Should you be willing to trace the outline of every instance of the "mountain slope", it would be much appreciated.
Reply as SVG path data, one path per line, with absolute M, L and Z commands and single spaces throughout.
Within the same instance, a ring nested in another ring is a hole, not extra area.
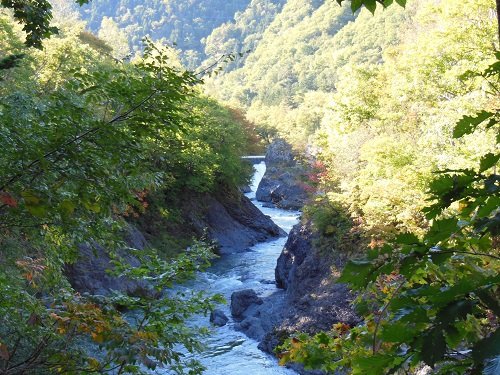
M 104 0 L 100 1 L 94 1 L 80 9 L 80 13 L 83 19 L 87 21 L 91 30 L 97 33 L 106 17 L 111 18 L 125 33 L 133 50 L 139 50 L 142 46 L 141 41 L 144 36 L 148 35 L 155 40 L 162 39 L 170 44 L 175 43 L 182 52 L 182 58 L 188 67 L 193 68 L 204 58 L 204 47 L 201 41 L 210 34 L 212 30 L 227 21 L 233 19 L 236 12 L 244 10 L 249 3 L 249 0 L 231 0 L 222 2 L 215 0 L 190 0 L 186 1 L 162 0 Z

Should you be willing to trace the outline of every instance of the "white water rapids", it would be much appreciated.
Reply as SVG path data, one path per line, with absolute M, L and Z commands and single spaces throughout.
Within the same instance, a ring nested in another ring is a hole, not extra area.
M 235 291 L 251 288 L 255 290 L 259 296 L 266 296 L 272 293 L 285 293 L 275 287 L 274 280 L 274 271 L 277 259 L 287 239 L 279 238 L 271 241 L 257 244 L 245 253 L 227 254 L 216 260 L 208 270 L 200 275 L 194 283 L 188 287 L 195 289 L 203 290 L 210 294 L 221 293 L 229 304 L 231 295 Z M 220 327 L 213 327 L 210 335 L 202 341 L 207 349 L 199 355 L 194 356 L 207 368 L 204 374 L 211 375 L 290 375 L 296 372 L 278 365 L 276 358 L 261 351 L 257 348 L 258 342 L 235 330 L 228 305 L 218 306 L 230 319 L 227 325 Z M 265 164 L 263 162 L 254 166 L 256 171 L 253 177 L 251 188 L 252 192 L 246 194 L 263 213 L 271 217 L 273 221 L 288 233 L 294 225 L 298 222 L 299 212 L 263 207 L 261 203 L 255 200 L 255 192 L 260 181 L 265 172 Z M 207 316 L 199 316 L 194 319 L 193 323 L 198 326 L 210 326 Z

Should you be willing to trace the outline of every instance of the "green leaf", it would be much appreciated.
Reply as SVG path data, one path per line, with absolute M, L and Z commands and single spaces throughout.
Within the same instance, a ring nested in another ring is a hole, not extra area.
M 364 0 L 364 4 L 367 9 L 373 14 L 375 13 L 376 7 L 376 1 L 374 0 Z
M 399 273 L 404 276 L 408 278 L 415 273 L 417 269 L 424 267 L 421 263 L 417 261 L 416 257 L 413 255 L 409 255 L 402 260 L 401 263 L 399 270 Z
M 417 236 L 411 233 L 403 233 L 397 236 L 395 241 L 399 244 L 413 245 L 417 245 L 421 243 L 420 242 Z
M 329 344 L 331 340 L 329 336 L 324 332 L 320 332 L 317 336 L 316 334 L 316 338 L 319 344 L 327 345 Z
M 410 305 L 406 305 L 406 307 L 398 309 L 394 315 L 394 319 L 399 320 L 402 322 L 411 323 L 425 323 L 429 322 L 429 318 L 425 309 L 421 307 L 414 307 Z
M 374 374 L 372 375 L 381 374 L 385 374 L 387 373 L 386 369 L 392 365 L 399 358 L 386 354 L 374 354 L 376 355 L 361 357 L 357 358 L 353 365 L 353 374 Z
M 443 359 L 446 352 L 446 342 L 443 331 L 440 327 L 433 327 L 432 329 L 426 332 L 423 336 L 421 351 L 421 356 L 423 361 L 428 365 L 432 367 L 438 362 Z
M 380 334 L 380 338 L 385 342 L 392 342 L 396 343 L 401 342 L 411 342 L 416 335 L 420 332 L 410 325 L 399 321 L 394 323 L 384 326 Z
M 497 328 L 493 333 L 479 341 L 475 344 L 472 350 L 472 356 L 476 364 L 482 364 L 485 360 L 494 358 L 500 355 L 500 328 Z
M 500 317 L 500 302 L 492 292 L 488 290 L 480 290 L 476 292 L 482 302 L 498 316 L 496 317 Z
M 482 111 L 478 113 L 477 112 L 476 117 L 469 116 L 465 116 L 460 120 L 459 120 L 454 129 L 453 134 L 453 138 L 459 138 L 466 134 L 470 134 L 475 131 L 478 125 L 479 125 L 486 120 L 495 115 L 494 113 L 486 111 Z
M 455 322 L 455 320 L 463 320 L 472 312 L 473 306 L 476 304 L 471 300 L 464 300 L 454 301 L 447 305 L 439 311 L 436 316 L 436 320 L 441 324 L 448 325 Z
M 383 4 L 384 8 L 385 8 L 393 4 L 394 0 L 383 0 Z M 403 7 L 405 7 L 406 4 L 406 0 L 396 0 L 396 3 Z
M 436 244 L 448 238 L 459 229 L 457 223 L 457 218 L 449 218 L 445 219 L 435 220 L 432 225 L 429 231 L 425 236 L 425 238 L 428 244 Z
M 451 347 L 457 347 L 462 341 L 466 333 L 464 328 L 460 327 L 460 329 L 458 329 L 455 325 L 451 325 L 446 327 L 446 337 L 447 345 Z
M 480 172 L 483 172 L 492 167 L 495 166 L 500 158 L 500 154 L 497 154 L 489 153 L 487 154 L 481 158 L 480 165 Z
M 350 260 L 347 264 L 338 280 L 339 282 L 348 283 L 354 288 L 358 288 L 365 287 L 368 283 L 368 276 L 374 268 L 372 262 L 365 260 Z
M 354 13 L 355 12 L 360 9 L 360 8 L 363 4 L 363 0 L 352 0 L 351 3 L 351 9 Z
M 442 287 L 439 293 L 435 293 L 429 296 L 429 301 L 436 305 L 444 305 L 456 300 L 459 297 L 465 296 L 472 292 L 486 288 L 489 288 L 493 285 L 495 285 L 500 282 L 500 275 L 485 277 L 481 277 L 481 274 L 476 274 L 473 278 L 469 277 L 465 277 L 454 282 L 453 286 Z
M 477 217 L 479 218 L 483 218 L 488 216 L 500 206 L 500 197 L 496 196 L 490 196 L 483 205 L 480 206 L 477 212 Z
M 434 264 L 442 264 L 449 260 L 449 258 L 453 255 L 450 251 L 450 253 L 446 253 L 432 252 L 432 250 L 429 254 L 429 256 Z

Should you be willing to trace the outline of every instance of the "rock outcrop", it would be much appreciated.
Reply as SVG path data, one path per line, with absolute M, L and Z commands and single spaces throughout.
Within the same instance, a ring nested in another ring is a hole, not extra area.
M 255 304 L 258 305 L 262 304 L 263 302 L 261 298 L 257 296 L 256 292 L 252 289 L 247 289 L 235 292 L 231 296 L 231 303 L 230 307 L 232 316 L 236 318 L 242 318 L 245 311 L 251 306 Z
M 184 225 L 192 236 L 208 234 L 209 239 L 216 241 L 220 254 L 242 252 L 259 242 L 263 242 L 287 234 L 250 202 L 250 200 L 235 189 L 230 191 L 222 188 L 215 193 L 210 194 L 190 193 L 185 195 L 180 211 L 184 221 Z M 112 289 L 132 295 L 150 293 L 146 283 L 127 279 L 110 275 L 108 271 L 112 266 L 108 251 L 99 244 L 95 242 L 79 245 L 79 259 L 74 263 L 66 266 L 66 274 L 71 284 L 77 291 L 103 295 L 108 294 Z M 148 221 L 139 222 L 140 227 L 129 226 L 124 236 L 127 246 L 141 250 L 147 246 L 147 241 L 143 233 L 147 234 L 151 238 L 147 225 Z M 126 250 L 122 250 L 120 255 L 133 266 L 137 266 L 140 262 Z
M 330 329 L 336 322 L 342 322 L 352 326 L 359 322 L 359 318 L 352 309 L 351 304 L 353 298 L 347 287 L 343 284 L 336 282 L 332 270 L 341 268 L 340 259 L 326 254 L 320 254 L 314 249 L 313 242 L 314 235 L 308 224 L 297 224 L 293 229 L 277 262 L 276 273 L 277 286 L 286 290 L 286 298 L 289 308 L 285 315 L 281 328 L 291 331 L 299 331 L 314 332 Z
M 271 353 L 290 334 L 298 331 L 312 333 L 330 329 L 335 323 L 342 322 L 352 326 L 358 324 L 360 320 L 351 307 L 352 296 L 346 286 L 335 282 L 332 272 L 332 267 L 341 267 L 332 257 L 317 253 L 312 243 L 314 236 L 308 224 L 297 224 L 292 230 L 279 258 L 275 270 L 277 286 L 284 290 L 262 299 L 263 303 L 254 308 L 250 308 L 244 312 L 246 324 L 240 324 L 240 329 L 248 335 L 260 341 L 259 348 L 264 351 Z M 314 374 L 301 370 L 300 367 L 293 367 L 303 374 Z
M 98 243 L 93 242 L 79 245 L 79 258 L 75 263 L 69 264 L 65 267 L 65 272 L 68 279 L 76 291 L 99 295 L 107 295 L 113 290 L 122 292 L 131 295 L 143 295 L 153 293 L 145 282 L 132 280 L 122 277 L 118 277 L 110 274 L 108 270 L 112 269 L 111 258 L 108 251 Z M 141 250 L 146 247 L 146 240 L 140 231 L 136 228 L 130 225 L 124 234 L 125 241 L 128 246 Z M 122 258 L 133 266 L 139 266 L 139 261 L 133 256 L 128 254 L 127 250 L 123 250 L 119 252 Z
M 287 234 L 267 216 L 262 213 L 250 200 L 239 192 L 222 190 L 213 195 L 205 194 L 187 202 L 183 210 L 188 221 L 199 235 L 207 231 L 210 238 L 217 242 L 220 254 L 241 252 L 258 243 L 282 236 Z
M 282 315 L 284 304 L 284 293 L 278 292 L 266 298 L 266 304 L 251 288 L 233 293 L 231 297 L 231 312 L 236 321 L 234 328 L 245 333 L 248 336 L 258 341 L 262 340 L 265 336 L 267 332 L 280 322 L 283 317 Z
M 300 179 L 305 173 L 305 167 L 298 162 L 290 145 L 283 140 L 279 139 L 273 142 L 268 148 L 265 159 L 266 163 L 266 172 L 259 185 L 256 194 L 256 200 L 263 202 L 271 203 L 279 208 L 296 210 L 301 208 L 307 199 L 308 195 Z
M 299 279 L 296 275 L 305 259 L 311 252 L 311 240 L 312 234 L 308 226 L 297 225 L 292 228 L 287 241 L 277 261 L 275 272 L 276 285 L 278 288 L 292 290 L 294 289 L 294 283 Z
M 216 309 L 211 312 L 210 317 L 210 322 L 219 327 L 226 325 L 229 320 L 229 319 L 222 310 L 218 309 Z

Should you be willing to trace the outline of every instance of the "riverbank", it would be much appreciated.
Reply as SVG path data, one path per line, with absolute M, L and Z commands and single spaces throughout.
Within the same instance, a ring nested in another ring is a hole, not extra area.
M 174 255 L 189 245 L 193 238 L 203 238 L 214 243 L 218 255 L 244 252 L 255 244 L 286 236 L 285 232 L 268 217 L 252 204 L 249 198 L 241 194 L 238 190 L 221 186 L 213 193 L 183 192 L 177 199 L 176 206 L 171 202 L 158 202 L 162 197 L 154 196 L 152 206 L 137 218 L 131 217 L 129 226 L 123 235 L 126 246 L 140 250 L 153 246 L 168 257 Z M 121 291 L 131 295 L 144 293 L 146 286 L 143 282 L 131 282 L 125 279 L 112 276 L 107 271 L 112 264 L 107 249 L 99 244 L 93 242 L 92 246 L 85 244 L 80 246 L 80 259 L 66 267 L 66 274 L 73 287 L 79 292 L 88 292 L 92 294 L 107 294 L 112 290 Z M 167 217 L 160 214 L 160 207 L 170 207 L 175 214 Z M 121 253 L 133 265 L 137 262 L 125 249 Z
M 205 375 L 296 375 L 295 371 L 279 366 L 277 359 L 274 355 L 264 352 L 258 348 L 259 342 L 251 338 L 241 331 L 239 319 L 231 315 L 230 304 L 232 293 L 251 288 L 261 297 L 273 296 L 284 299 L 285 295 L 284 291 L 277 289 L 274 280 L 274 270 L 277 259 L 287 239 L 286 237 L 280 237 L 251 246 L 248 251 L 235 253 L 226 253 L 214 261 L 212 266 L 205 272 L 201 273 L 197 280 L 185 286 L 187 292 L 191 290 L 222 294 L 228 303 L 216 307 L 228 318 L 227 323 L 219 328 L 209 323 L 209 317 L 201 315 L 195 318 L 192 324 L 196 326 L 211 327 L 211 334 L 204 339 L 205 349 L 203 353 L 192 358 L 199 360 L 206 368 Z M 262 203 L 255 200 L 255 193 L 257 186 L 265 171 L 265 163 L 255 165 L 256 169 L 250 193 L 245 195 L 263 214 L 271 219 L 287 233 L 297 223 L 300 213 L 297 211 L 288 211 L 270 207 L 264 207 Z
M 236 295 L 240 304 L 233 309 L 238 311 L 236 328 L 259 342 L 259 349 L 276 356 L 275 350 L 285 339 L 298 332 L 315 333 L 329 330 L 338 322 L 353 326 L 361 322 L 351 306 L 353 296 L 344 284 L 336 283 L 336 279 L 348 258 L 337 251 L 324 252 L 324 241 L 317 241 L 320 235 L 309 219 L 303 218 L 289 229 L 289 235 L 274 263 L 275 267 L 272 283 L 280 290 L 266 295 L 259 294 L 256 289 L 258 299 L 246 298 Z M 260 183 L 256 195 L 257 199 L 266 194 L 272 195 L 273 191 L 287 192 L 287 195 L 273 194 L 279 199 L 277 206 L 283 202 L 295 202 L 301 206 L 308 200 L 302 189 L 295 190 L 291 185 L 299 184 L 306 168 L 302 166 L 298 169 L 296 159 L 289 145 L 279 141 L 271 145 L 266 156 L 266 163 L 270 162 L 273 167 L 267 170 Z M 322 374 L 317 371 L 306 371 L 300 366 L 292 364 L 292 368 L 301 374 Z M 254 202 L 263 208 L 270 207 L 266 198 L 263 202 Z M 286 182 L 281 178 L 283 174 L 287 175 Z M 289 168 L 296 168 L 294 175 Z M 249 291 L 245 293 L 251 297 Z

